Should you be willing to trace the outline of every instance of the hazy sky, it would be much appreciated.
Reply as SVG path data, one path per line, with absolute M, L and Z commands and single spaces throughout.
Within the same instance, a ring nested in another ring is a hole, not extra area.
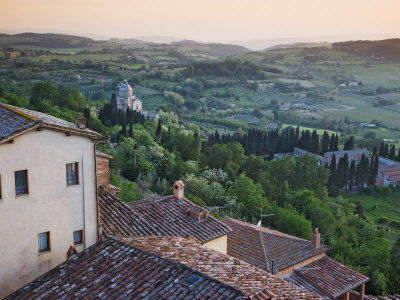
M 371 38 L 382 36 L 400 36 L 400 0 L 201 0 L 0 0 L 0 30 L 51 32 L 61 32 L 87 34 L 95 34 L 100 36 L 126 38 L 142 36 L 168 36 L 206 41 L 227 41 L 274 38 L 330 37 L 328 36 Z

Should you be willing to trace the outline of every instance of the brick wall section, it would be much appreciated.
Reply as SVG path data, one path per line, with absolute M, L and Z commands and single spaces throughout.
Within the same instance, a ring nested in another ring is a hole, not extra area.
M 98 186 L 104 185 L 102 186 L 108 187 L 109 185 L 109 160 L 113 158 L 112 157 L 98 151 L 96 153 L 96 164 L 97 182 Z

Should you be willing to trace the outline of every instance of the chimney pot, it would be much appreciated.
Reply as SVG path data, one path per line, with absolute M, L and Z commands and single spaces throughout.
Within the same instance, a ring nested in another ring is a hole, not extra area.
M 180 181 L 176 181 L 173 185 L 174 189 L 173 190 L 173 194 L 174 198 L 180 200 L 184 198 L 184 185 L 183 181 L 179 180 Z
M 314 248 L 319 248 L 320 246 L 320 234 L 318 230 L 318 228 L 315 228 L 312 234 L 311 243 Z
M 76 126 L 80 129 L 86 129 L 86 119 L 80 112 L 76 117 Z

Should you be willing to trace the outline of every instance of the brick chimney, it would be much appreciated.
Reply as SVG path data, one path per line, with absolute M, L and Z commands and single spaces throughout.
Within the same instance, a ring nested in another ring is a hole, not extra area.
M 318 228 L 315 228 L 312 234 L 311 243 L 314 248 L 319 248 L 320 246 L 320 234 L 318 230 Z
M 102 185 L 108 188 L 109 186 L 109 160 L 114 158 L 111 156 L 96 150 L 96 168 L 97 182 L 98 186 Z
M 86 119 L 81 113 L 77 113 L 79 114 L 76 117 L 76 126 L 80 129 L 86 129 Z
M 178 199 L 179 200 L 184 198 L 184 185 L 183 181 L 179 180 L 180 181 L 176 181 L 173 185 L 174 188 L 173 193 L 174 198 Z

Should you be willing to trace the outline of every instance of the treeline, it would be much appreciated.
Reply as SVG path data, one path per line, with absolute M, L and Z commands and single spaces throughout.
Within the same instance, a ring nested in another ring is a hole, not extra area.
M 270 76 L 264 72 L 274 73 L 280 75 L 284 73 L 280 69 L 269 67 L 263 66 L 247 61 L 243 62 L 238 60 L 226 60 L 219 62 L 195 62 L 189 65 L 182 71 L 182 75 L 186 78 L 200 76 L 209 76 L 226 77 L 235 79 L 239 79 L 244 76 L 248 79 L 256 80 L 259 79 L 266 79 Z
M 364 40 L 354 41 L 339 42 L 331 44 L 333 50 L 343 51 L 354 54 L 365 56 L 369 56 L 382 57 L 386 59 L 400 60 L 400 39 L 385 39 L 387 40 L 373 41 Z
M 393 144 L 389 146 L 389 144 L 385 143 L 382 140 L 379 150 L 379 156 L 387 158 L 393 160 L 395 160 L 400 162 L 400 147 L 398 150 L 396 156 L 396 149 L 394 144 L 393 146 Z
M 366 185 L 375 185 L 379 166 L 379 158 L 376 151 L 370 159 L 364 153 L 357 165 L 355 160 L 349 161 L 347 153 L 337 161 L 335 154 L 332 155 L 330 166 L 326 163 L 325 168 L 330 169 L 330 176 L 328 180 L 327 186 L 330 196 L 337 196 L 339 190 L 344 190 L 356 188 L 357 189 L 364 187 Z
M 295 130 L 293 127 L 289 127 L 279 132 L 278 130 L 274 131 L 263 131 L 255 129 L 250 129 L 247 133 L 242 136 L 238 134 L 230 135 L 220 135 L 218 131 L 208 137 L 207 141 L 203 145 L 204 149 L 215 144 L 223 144 L 237 142 L 241 144 L 245 151 L 246 155 L 254 154 L 258 156 L 273 158 L 273 154 L 280 153 L 294 152 L 294 147 L 298 147 L 312 153 L 323 155 L 326 151 L 338 151 L 339 141 L 338 135 L 332 134 L 331 136 L 325 131 L 321 140 L 316 130 L 311 132 L 308 130 L 303 130 L 301 134 L 298 126 Z M 346 148 L 352 149 L 353 145 L 350 141 Z

